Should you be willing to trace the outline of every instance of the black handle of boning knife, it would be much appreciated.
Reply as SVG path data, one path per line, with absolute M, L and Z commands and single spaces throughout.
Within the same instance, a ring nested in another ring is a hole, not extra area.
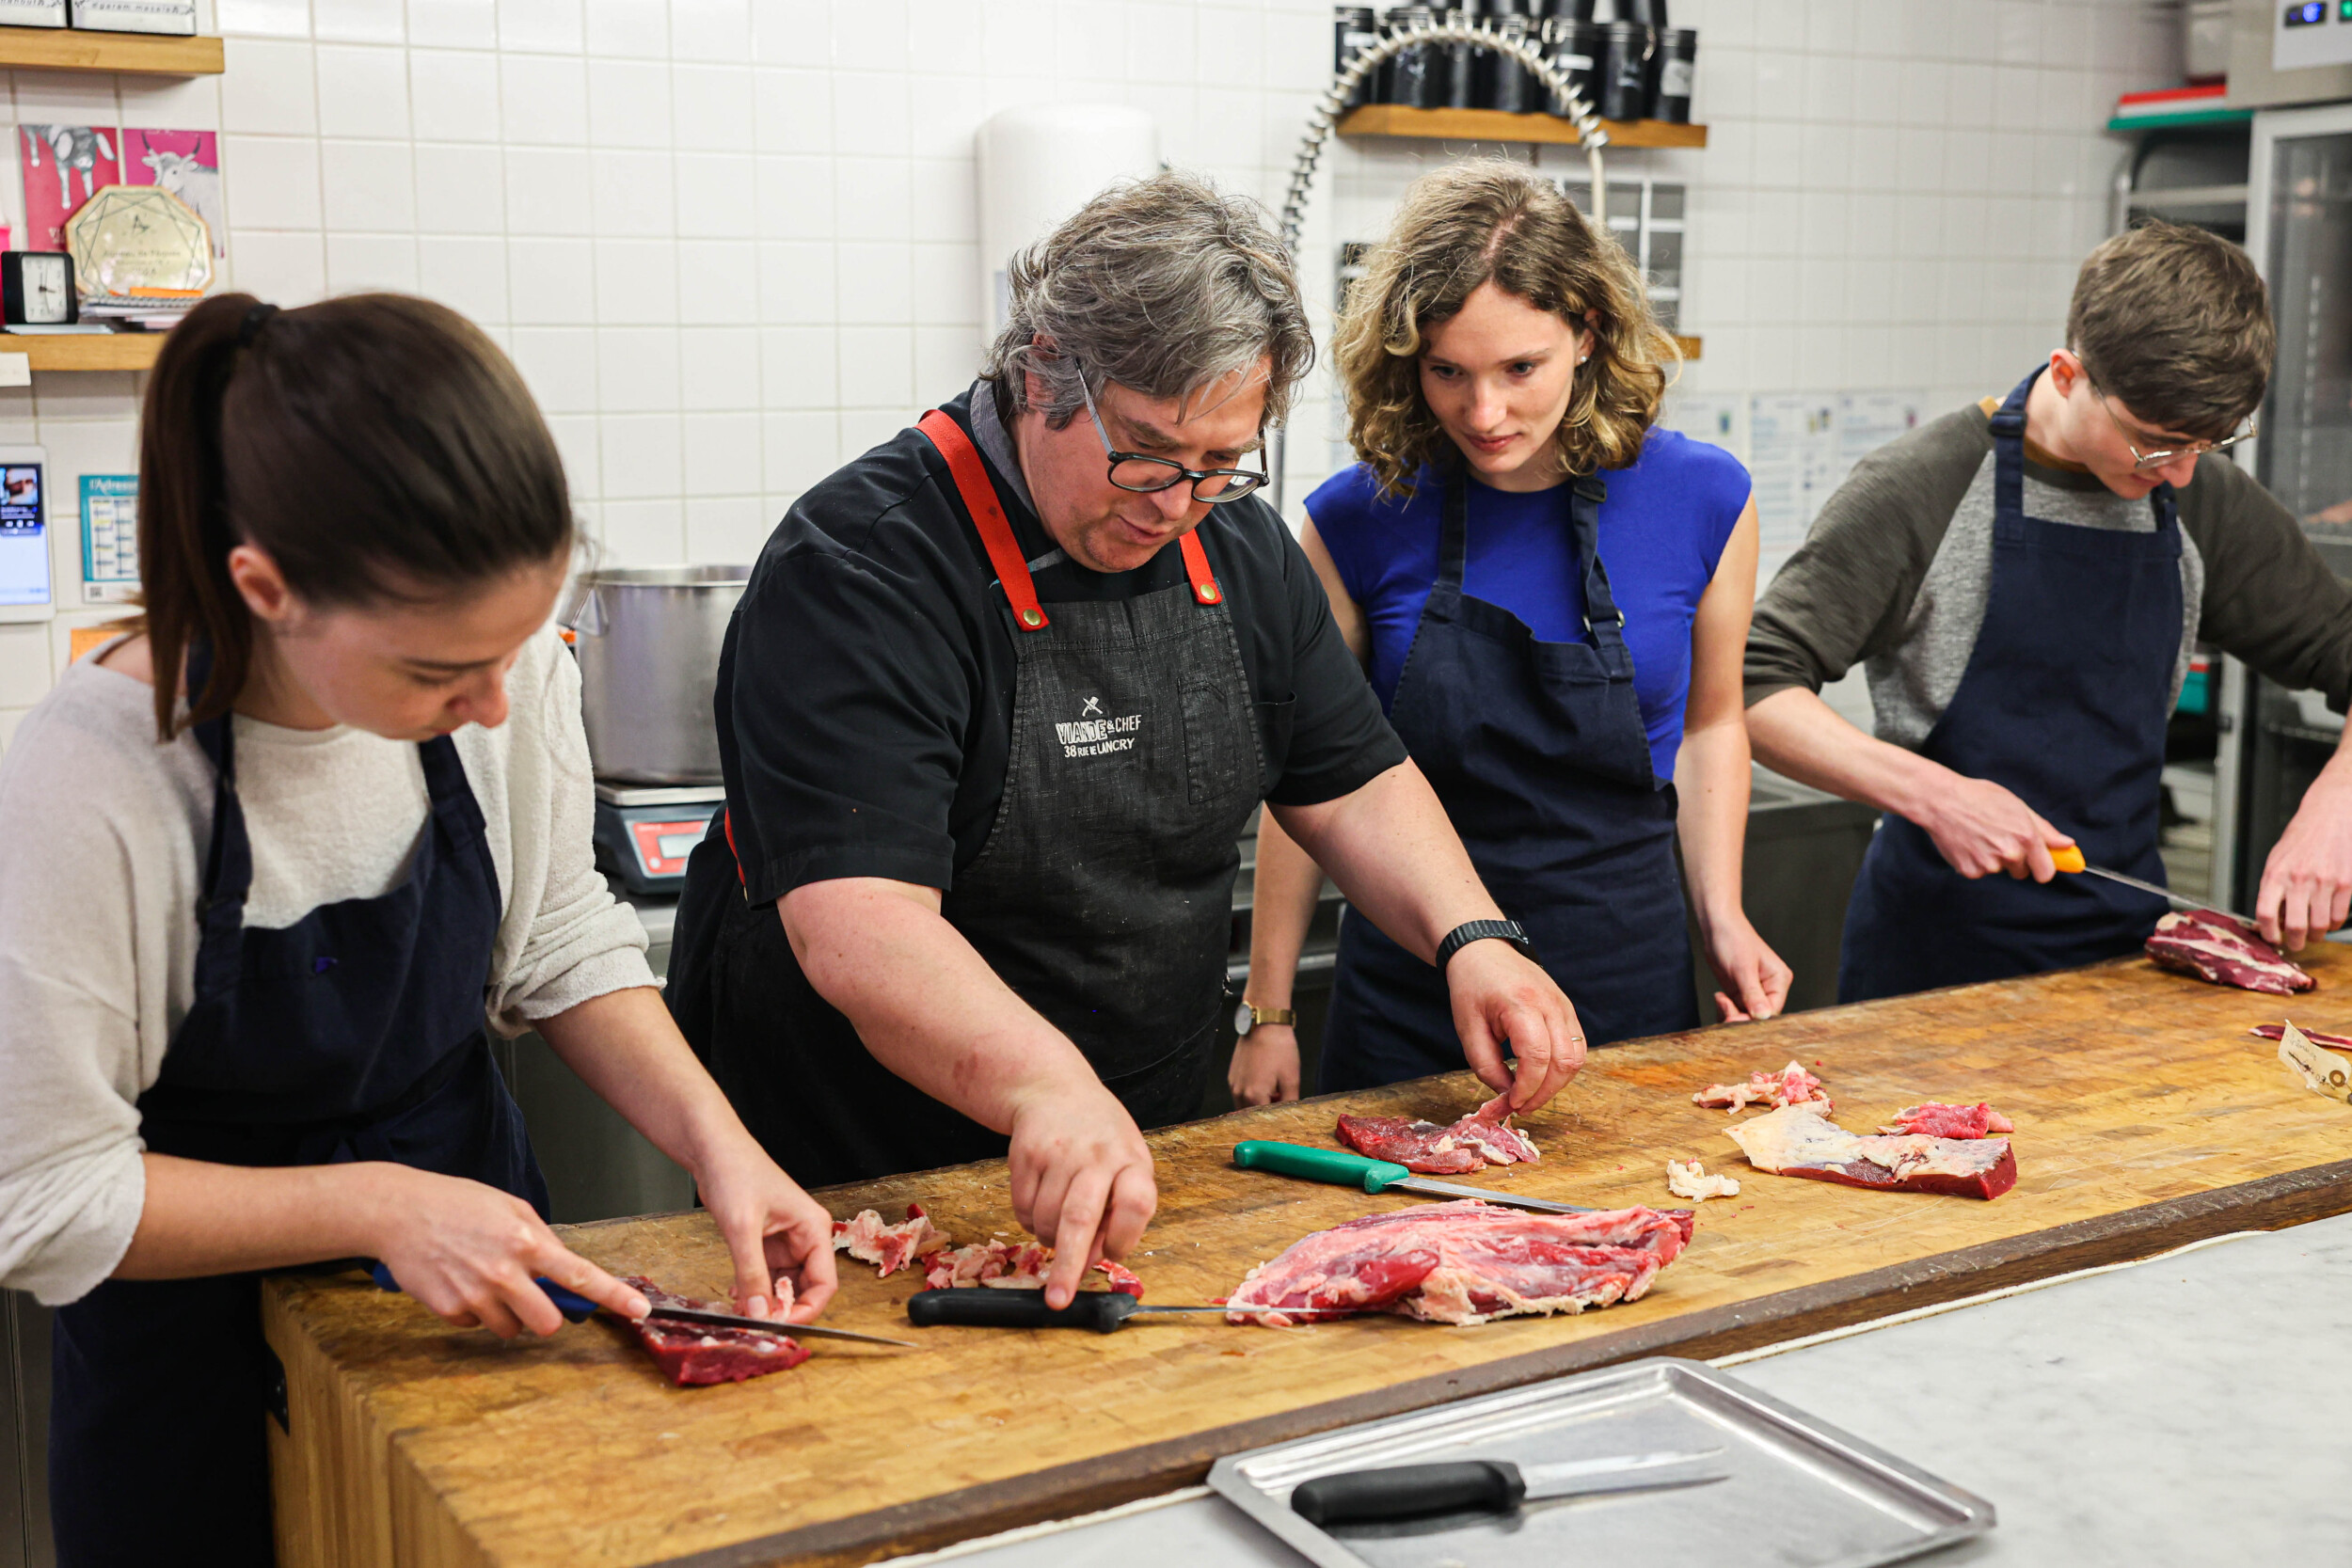
M 1136 1298 L 1124 1292 L 1089 1291 L 1077 1292 L 1069 1307 L 1057 1310 L 1046 1306 L 1043 1290 L 979 1288 L 927 1290 L 910 1297 L 906 1306 L 909 1321 L 918 1326 L 948 1325 L 1013 1328 L 1083 1328 L 1104 1334 L 1117 1330 L 1137 1306 Z
M 1292 1510 L 1317 1526 L 1362 1521 L 1400 1519 L 1470 1509 L 1503 1513 L 1517 1508 L 1525 1497 L 1526 1485 L 1518 1465 L 1500 1461 L 1469 1461 L 1345 1472 L 1315 1478 L 1295 1488 L 1291 1499 Z

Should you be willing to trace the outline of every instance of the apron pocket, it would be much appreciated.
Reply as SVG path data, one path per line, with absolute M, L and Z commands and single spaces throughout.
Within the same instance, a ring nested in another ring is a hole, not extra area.
M 1245 759 L 1239 743 L 1244 737 L 1232 714 L 1230 696 L 1221 684 L 1203 677 L 1189 677 L 1180 689 L 1189 801 L 1197 805 L 1222 800 L 1237 790 Z

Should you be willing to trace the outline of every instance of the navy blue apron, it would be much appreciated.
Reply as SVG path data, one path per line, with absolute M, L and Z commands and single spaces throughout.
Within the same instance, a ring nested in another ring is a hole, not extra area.
M 141 1135 L 151 1152 L 254 1167 L 384 1160 L 485 1181 L 548 1210 L 546 1188 L 484 1035 L 484 992 L 502 903 L 481 815 L 453 740 L 443 736 L 419 745 L 432 809 L 405 881 L 384 895 L 323 905 L 285 929 L 246 928 L 243 916 L 253 863 L 235 785 L 230 720 L 225 715 L 195 729 L 217 776 L 202 895 L 194 1004 L 171 1037 L 156 1083 L 140 1098 Z M 261 1333 L 254 1275 L 163 1281 L 109 1280 L 56 1315 L 49 1486 L 61 1568 L 178 1561 L 198 1549 L 207 1561 L 267 1564 L 273 1557 L 264 1408 L 277 1368 Z M 191 657 L 190 689 L 202 689 L 203 662 Z
M 1447 483 L 1438 570 L 1391 703 L 1391 721 L 1438 794 L 1490 895 L 1529 933 L 1534 955 L 1572 1001 L 1590 1045 L 1696 1026 L 1686 917 L 1674 849 L 1677 800 L 1672 783 L 1656 779 L 1619 613 L 1598 551 L 1599 511 L 1607 491 L 1599 476 L 1578 477 L 1568 487 L 1568 518 L 1582 576 L 1588 641 L 1544 642 L 1512 611 L 1462 592 L 1467 547 L 1467 485 L 1457 467 Z M 1367 1087 L 1463 1068 L 1465 1060 L 1443 976 L 1351 911 L 1343 922 L 1318 1085 L 1319 1092 Z
M 2153 491 L 2153 532 L 2119 531 L 2029 517 L 2023 509 L 2025 405 L 2039 369 L 2017 387 L 1991 420 L 1995 452 L 1994 566 L 1984 619 L 1961 683 L 1921 752 L 1963 775 L 1999 783 L 2077 843 L 2088 861 L 2162 885 L 2166 875 L 2158 851 L 2161 779 L 2169 694 L 2182 632 L 2181 540 L 2173 491 L 2168 483 Z M 1859 1001 L 2082 965 L 2137 950 L 2166 906 L 2160 900 L 2098 878 L 2060 875 L 2045 885 L 1996 872 L 1971 881 L 1952 869 L 1922 828 L 1887 812 L 1867 855 L 1848 908 L 1840 962 L 1839 1001 Z

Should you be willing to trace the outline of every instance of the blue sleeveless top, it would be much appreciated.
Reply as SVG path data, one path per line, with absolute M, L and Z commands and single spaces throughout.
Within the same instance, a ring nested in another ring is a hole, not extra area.
M 1753 488 L 1748 473 L 1730 452 L 1655 426 L 1633 466 L 1603 473 L 1609 496 L 1600 512 L 1600 555 L 1626 622 L 1624 636 L 1634 663 L 1636 689 L 1658 777 L 1671 780 L 1681 737 L 1692 667 L 1691 622 Z M 1380 500 L 1369 467 L 1359 463 L 1334 475 L 1310 495 L 1305 505 L 1348 594 L 1367 614 L 1371 641 L 1370 679 L 1387 710 L 1437 573 L 1444 483 L 1440 473 L 1424 466 L 1409 494 Z M 1582 585 L 1575 566 L 1566 518 L 1567 486 L 1528 494 L 1495 490 L 1472 477 L 1468 481 L 1468 550 L 1464 592 L 1510 610 L 1545 641 L 1584 641 Z

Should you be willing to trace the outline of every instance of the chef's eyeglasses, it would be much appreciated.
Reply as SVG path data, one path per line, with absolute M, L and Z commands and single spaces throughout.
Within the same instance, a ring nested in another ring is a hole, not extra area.
M 2217 441 L 2196 440 L 2178 448 L 2142 451 L 2139 442 L 2156 443 L 2149 435 L 2125 424 L 2114 412 L 2106 394 L 2094 384 L 2090 384 L 2092 394 L 2123 438 L 2127 449 L 2135 458 L 2135 470 L 2150 469 L 2186 457 L 2193 457 L 2228 450 L 2253 436 L 2258 431 L 2258 422 L 2250 418 L 2242 431 Z
M 1155 494 L 1190 480 L 1192 499 L 1212 506 L 1239 499 L 1267 483 L 1267 474 L 1236 469 L 1192 470 L 1168 459 L 1114 450 L 1082 370 L 1080 375 L 1082 395 L 1106 453 L 1110 483 L 1130 493 Z

